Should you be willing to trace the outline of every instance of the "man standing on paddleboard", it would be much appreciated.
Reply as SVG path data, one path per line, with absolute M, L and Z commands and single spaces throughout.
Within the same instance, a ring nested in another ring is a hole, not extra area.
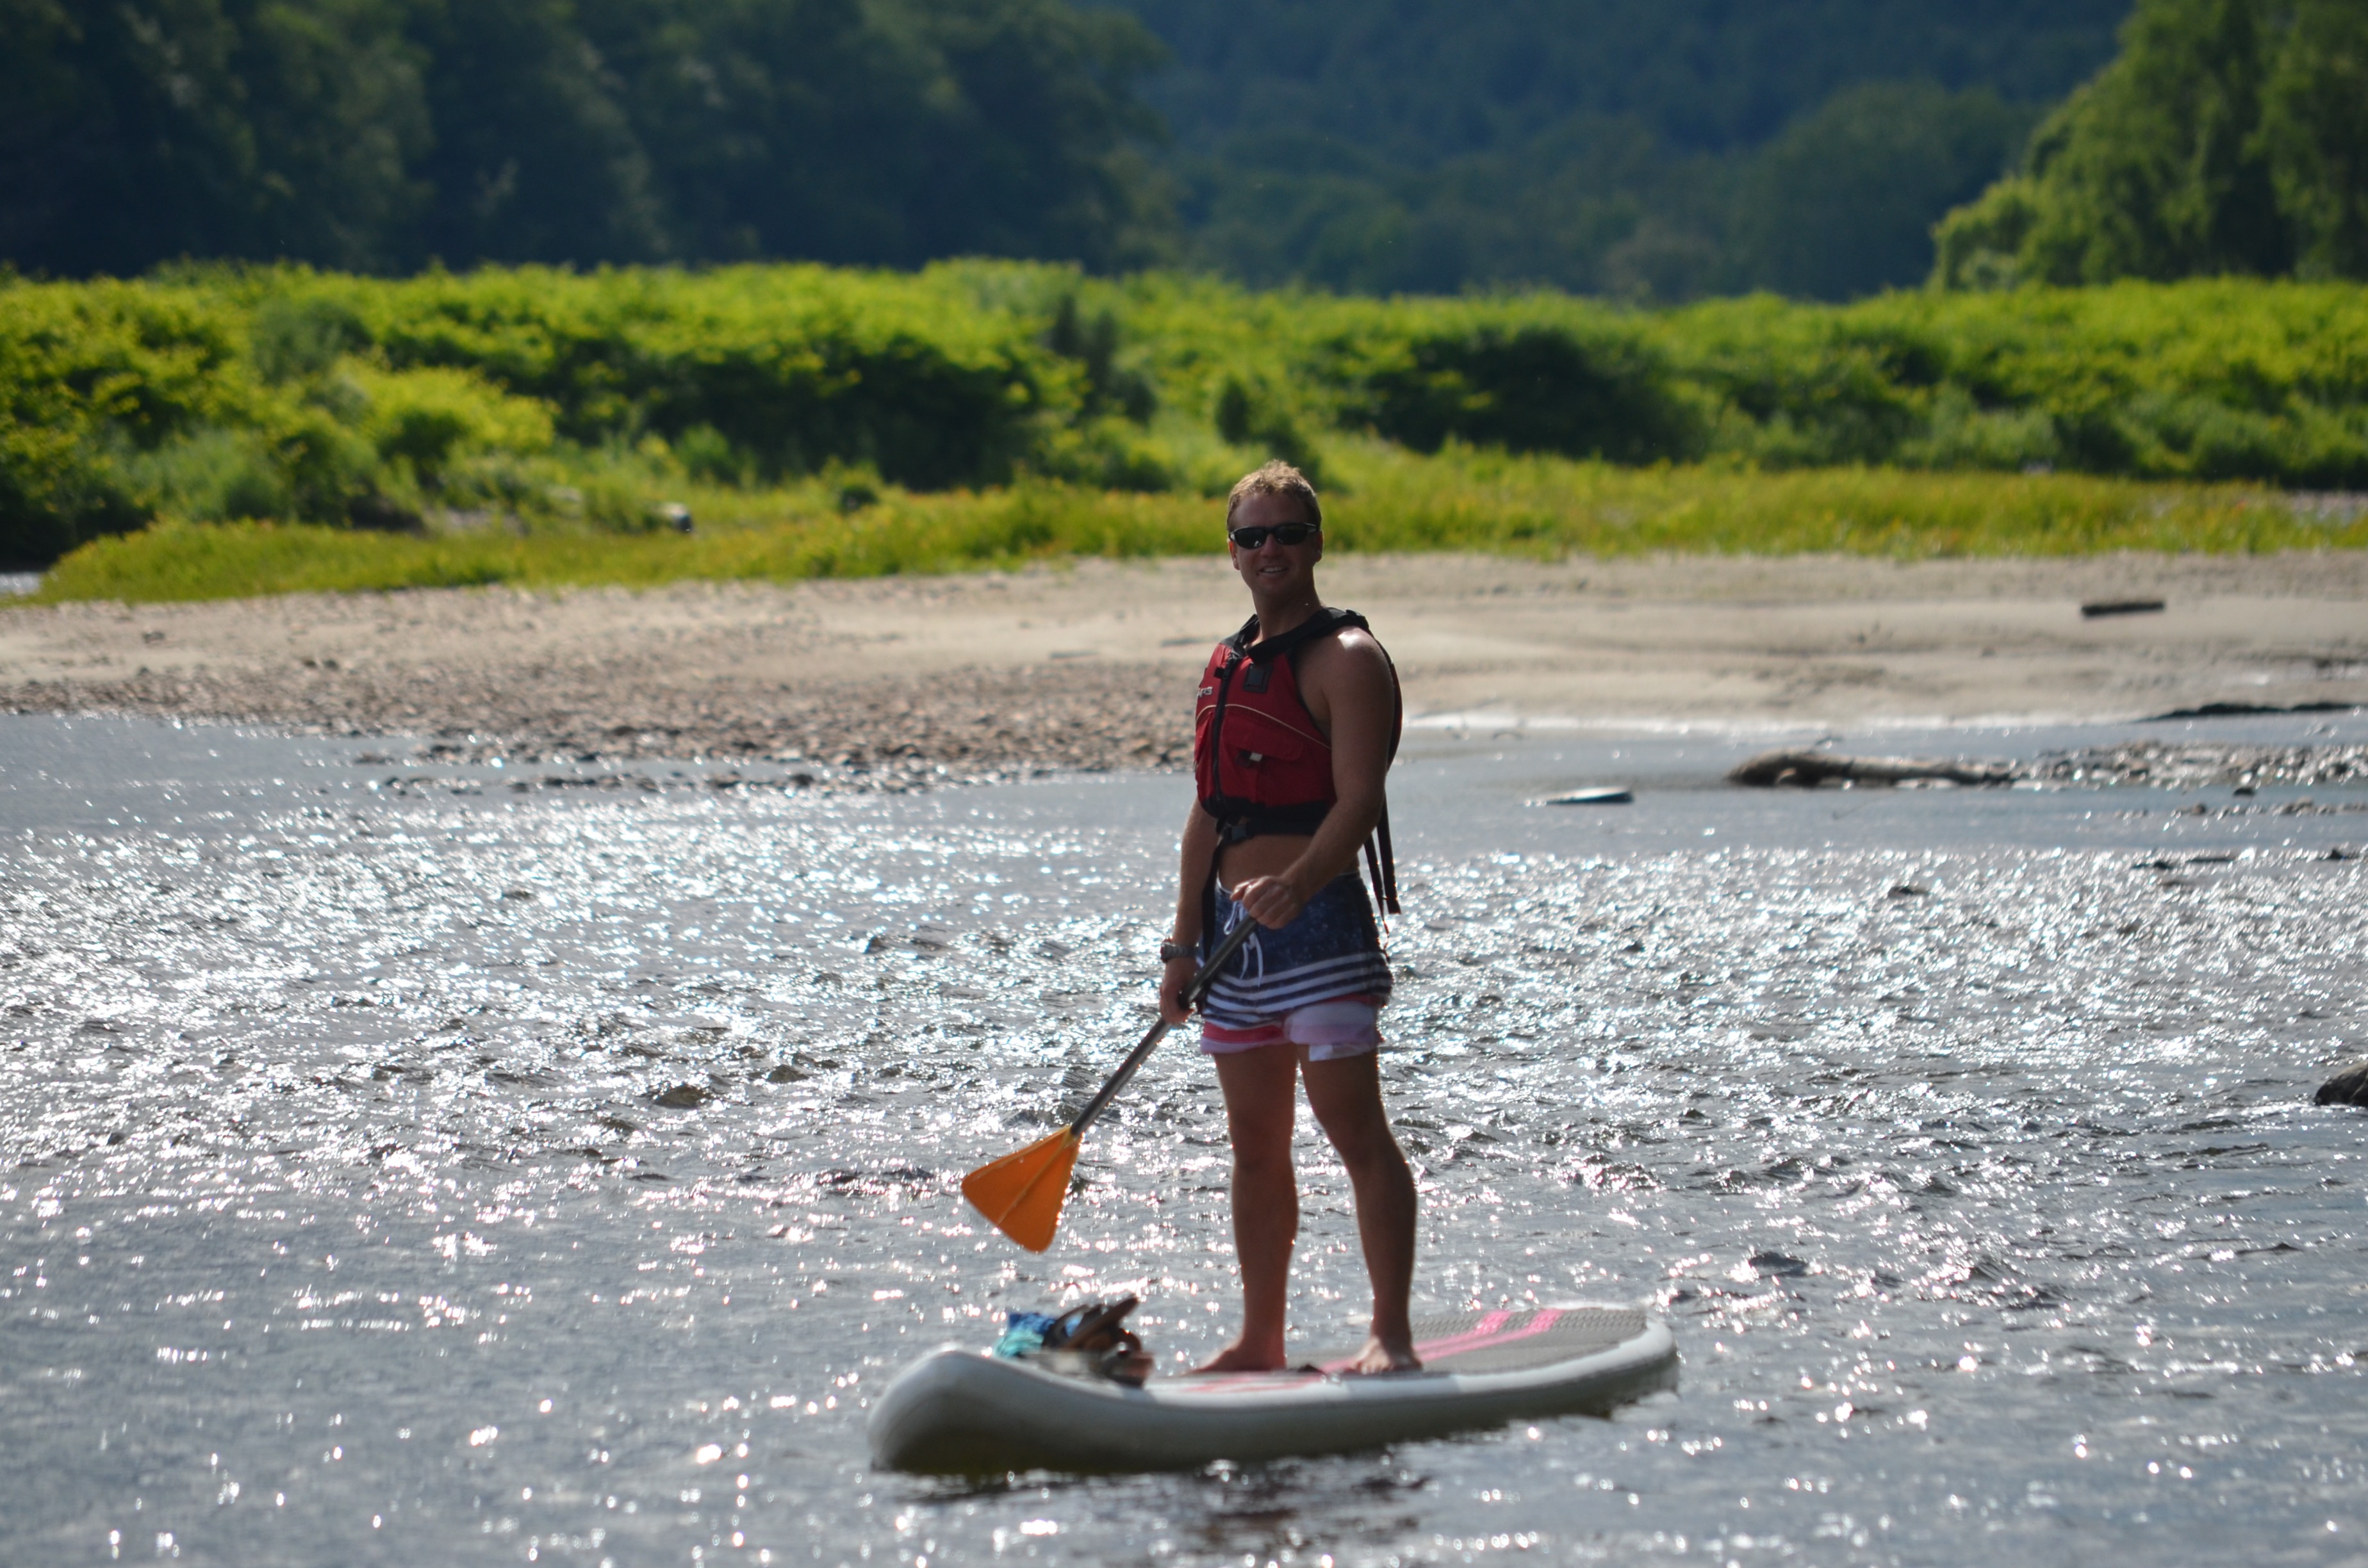
M 1213 1058 L 1224 1097 L 1233 1152 L 1232 1211 L 1246 1308 L 1241 1335 L 1201 1371 L 1263 1370 L 1284 1366 L 1287 1277 L 1300 1218 L 1291 1149 L 1298 1085 L 1347 1167 L 1373 1297 L 1370 1333 L 1355 1369 L 1373 1373 L 1417 1367 L 1407 1317 L 1417 1205 L 1411 1174 L 1389 1126 L 1380 1093 L 1378 1014 L 1392 983 L 1356 861 L 1363 849 L 1383 907 L 1396 911 L 1383 790 L 1402 718 L 1395 669 L 1360 615 L 1321 606 L 1313 573 L 1323 553 L 1320 500 L 1302 472 L 1277 460 L 1243 478 L 1230 493 L 1226 521 L 1231 562 L 1249 590 L 1255 615 L 1213 652 L 1196 697 L 1195 772 L 1199 796 L 1182 834 L 1180 888 L 1171 941 L 1163 946 L 1162 1014 L 1175 1023 L 1188 1016 L 1182 996 L 1202 957 L 1245 919 L 1259 926 L 1219 976 L 1202 1006 L 1202 1051 Z

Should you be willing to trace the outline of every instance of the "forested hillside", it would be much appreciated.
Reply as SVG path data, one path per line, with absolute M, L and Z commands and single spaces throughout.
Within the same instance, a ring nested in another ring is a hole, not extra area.
M 135 274 L 178 258 L 295 261 L 365 274 L 535 262 L 577 265 L 803 260 L 906 267 L 961 255 L 1069 261 L 1103 274 L 1161 267 L 1350 293 L 1433 293 L 1539 285 L 1647 304 L 1757 290 L 1841 301 L 1925 279 L 1959 287 L 2237 274 L 2368 277 L 2368 0 L 0 0 L 0 264 L 37 275 Z
M 178 257 L 291 260 L 371 273 L 493 262 L 633 263 L 791 259 L 902 266 L 962 254 L 1073 260 L 1103 271 L 1162 263 L 1358 291 L 1440 290 L 1511 280 L 1657 300 L 1755 287 L 1836 299 L 1918 278 L 1930 265 L 1929 224 L 2007 169 L 2039 113 L 2104 61 L 2123 0 L 1517 0 L 1479 7 L 1421 0 L 1376 6 L 1342 0 L 1133 0 L 1132 13 L 1041 0 L 151 0 L 137 6 L 0 0 L 0 260 L 49 275 L 131 274 Z
M 0 261 L 50 274 L 134 273 L 173 257 L 284 259 L 378 273 L 490 261 L 594 263 L 791 257 L 905 266 L 960 253 L 1052 256 L 1114 268 L 1156 258 L 1169 220 L 1136 150 L 1158 133 L 1129 86 L 1161 51 L 1123 15 L 1074 10 L 1060 0 L 152 0 L 138 6 L 62 0 L 0 0 Z
M 1359 290 L 1452 291 L 1474 282 L 1532 281 L 1632 298 L 1670 299 L 1756 288 L 1834 299 L 1919 281 L 1930 266 L 1930 224 L 2008 167 L 2040 113 L 2108 61 L 2127 0 L 1502 0 L 1482 6 L 1440 0 L 1122 0 L 1175 53 L 1144 87 L 1176 138 L 1165 160 L 1178 178 L 1190 257 L 1254 282 L 1302 281 Z

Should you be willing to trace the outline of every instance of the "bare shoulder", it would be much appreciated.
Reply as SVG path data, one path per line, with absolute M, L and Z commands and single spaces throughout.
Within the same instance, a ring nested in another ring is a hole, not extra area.
M 1378 641 L 1363 629 L 1352 627 L 1306 646 L 1300 657 L 1299 671 L 1304 687 L 1311 697 L 1320 694 L 1330 700 L 1354 702 L 1387 702 L 1392 691 L 1390 662 Z
M 1343 629 L 1329 640 L 1338 648 L 1380 665 L 1386 665 L 1387 658 L 1381 643 L 1367 628 L 1351 625 Z

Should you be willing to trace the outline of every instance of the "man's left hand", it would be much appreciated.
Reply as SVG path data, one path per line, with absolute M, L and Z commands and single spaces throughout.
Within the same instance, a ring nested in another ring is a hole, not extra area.
M 1297 917 L 1308 901 L 1289 877 L 1283 876 L 1265 876 L 1247 879 L 1232 890 L 1231 897 L 1260 925 L 1270 929 L 1279 929 Z

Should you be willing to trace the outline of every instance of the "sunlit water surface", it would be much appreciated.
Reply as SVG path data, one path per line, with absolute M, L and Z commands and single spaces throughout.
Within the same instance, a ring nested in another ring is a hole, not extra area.
M 1577 1297 L 1654 1304 L 1679 1335 L 1682 1391 L 1609 1421 L 1572 1418 L 1361 1456 L 1163 1476 L 954 1485 L 871 1471 L 862 1444 L 867 1400 L 905 1359 L 1067 1291 L 1140 1291 L 1144 1334 L 1167 1364 L 1206 1354 L 1233 1321 L 1220 1107 L 1205 1061 L 1178 1042 L 1094 1135 L 1055 1249 L 1030 1258 L 974 1221 L 953 1190 L 961 1173 L 1050 1129 L 1140 1031 L 1187 786 L 1175 778 L 1063 780 L 885 800 L 705 789 L 693 767 L 655 793 L 510 790 L 502 771 L 357 767 L 358 745 L 104 721 L 0 720 L 0 1562 L 738 1563 L 1621 1562 L 2340 1563 L 2368 1554 L 2363 1114 L 2309 1103 L 2327 1065 L 2368 1047 L 2368 878 L 2329 848 L 2368 846 L 2368 797 L 2141 792 L 1736 791 L 1714 784 L 1740 740 L 1429 736 L 1393 783 L 1407 888 L 1385 1078 L 1425 1201 L 1419 1304 L 1439 1309 Z M 1307 1338 L 1338 1339 L 1363 1301 L 1339 1169 L 1302 1128 L 1307 1215 L 1292 1311 Z M 1889 742 L 2007 756 L 2108 733 L 2028 732 Z M 1634 805 L 1556 811 L 1528 799 L 1601 781 L 1634 784 Z M 2220 733 L 2305 738 L 2296 721 Z

